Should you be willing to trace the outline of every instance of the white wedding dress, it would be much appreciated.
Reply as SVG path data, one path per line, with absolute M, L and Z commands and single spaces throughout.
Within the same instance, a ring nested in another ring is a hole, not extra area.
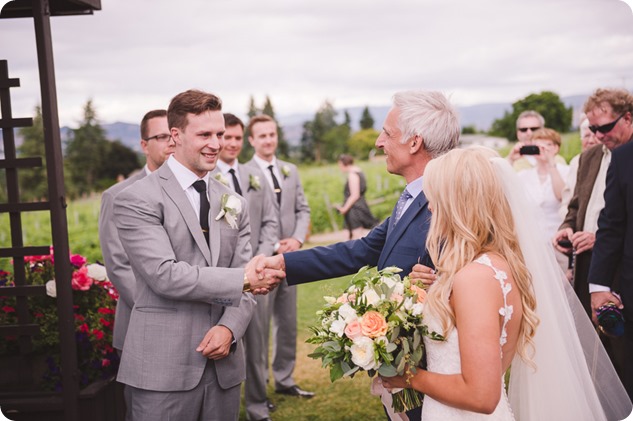
M 502 378 L 499 403 L 493 414 L 482 414 L 456 408 L 440 403 L 429 396 L 425 396 L 422 411 L 422 421 L 504 421 L 515 420 L 505 391 L 504 382 Z M 427 356 L 427 371 L 443 374 L 456 374 L 461 373 L 461 365 L 459 347 L 459 338 L 457 329 L 453 328 L 445 341 L 437 341 L 425 336 L 424 340 Z M 488 256 L 484 254 L 475 261 L 491 268 L 495 273 L 495 277 L 499 280 L 504 299 L 504 306 L 499 311 L 500 315 L 504 317 L 504 321 L 500 341 L 500 347 L 506 342 L 506 331 L 505 327 L 512 315 L 512 306 L 505 305 L 507 295 L 511 289 L 511 284 L 504 282 L 507 278 L 506 273 L 493 267 Z M 425 310 L 424 317 L 430 331 L 441 332 L 442 329 L 438 319 L 431 313 Z

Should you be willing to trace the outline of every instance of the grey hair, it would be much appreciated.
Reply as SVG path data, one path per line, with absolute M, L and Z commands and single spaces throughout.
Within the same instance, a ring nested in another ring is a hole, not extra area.
M 541 128 L 545 127 L 545 120 L 543 116 L 538 112 L 534 110 L 527 110 L 520 113 L 516 120 L 516 128 L 518 129 L 519 122 L 522 118 L 529 117 L 534 117 L 538 119 L 540 124 Z
M 393 98 L 393 105 L 399 109 L 399 128 L 402 134 L 401 143 L 406 144 L 415 134 L 423 139 L 425 149 L 433 159 L 457 147 L 461 130 L 458 114 L 456 110 L 445 95 L 437 91 L 426 91 L 416 90 L 414 91 L 405 91 L 396 93 Z

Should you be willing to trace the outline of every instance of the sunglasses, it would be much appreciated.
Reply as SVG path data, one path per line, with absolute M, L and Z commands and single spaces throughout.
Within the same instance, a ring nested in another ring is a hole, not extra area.
M 522 128 L 518 128 L 518 132 L 519 131 L 523 133 L 527 132 L 529 130 L 533 132 L 540 129 L 542 127 L 526 127 Z
M 622 114 L 621 114 L 617 119 L 610 123 L 598 126 L 596 125 L 590 125 L 589 128 L 592 133 L 601 132 L 599 133 L 605 134 L 609 133 L 615 126 L 618 122 L 626 113 L 626 112 Z

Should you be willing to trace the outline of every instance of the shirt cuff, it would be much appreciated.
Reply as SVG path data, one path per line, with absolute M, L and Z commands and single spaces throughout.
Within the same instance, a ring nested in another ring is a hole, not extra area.
M 611 289 L 608 287 L 603 285 L 597 284 L 589 283 L 589 291 L 590 293 L 599 292 L 611 292 Z

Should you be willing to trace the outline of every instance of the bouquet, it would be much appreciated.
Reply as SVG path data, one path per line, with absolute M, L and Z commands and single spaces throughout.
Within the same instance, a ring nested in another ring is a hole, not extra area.
M 366 371 L 371 378 L 377 373 L 386 377 L 401 375 L 411 376 L 422 363 L 424 356 L 423 336 L 429 336 L 436 340 L 444 340 L 442 336 L 434 332 L 429 332 L 427 327 L 423 322 L 422 312 L 426 294 L 424 289 L 411 283 L 407 276 L 402 280 L 398 274 L 402 269 L 392 266 L 379 271 L 374 268 L 364 267 L 352 279 L 349 286 L 343 294 L 338 297 L 324 297 L 326 303 L 323 309 L 317 312 L 319 324 L 310 328 L 313 334 L 306 342 L 319 345 L 309 357 L 322 360 L 322 366 L 330 368 L 330 378 L 332 382 L 346 376 L 352 377 L 360 370 Z M 412 389 L 404 389 L 393 394 L 393 409 L 397 412 L 403 412 L 422 405 L 423 394 Z
M 105 268 L 99 264 L 87 264 L 87 260 L 83 256 L 75 254 L 70 256 L 73 272 L 70 282 L 73 290 L 73 303 L 80 386 L 85 386 L 94 381 L 108 378 L 117 372 L 119 359 L 115 349 L 111 347 L 115 308 L 118 295 L 112 284 L 107 278 Z M 45 367 L 35 380 L 45 389 L 61 391 L 60 351 L 56 295 L 56 284 L 54 280 L 54 255 L 51 248 L 50 255 L 25 257 L 26 280 L 28 285 L 46 285 L 46 295 L 28 297 L 31 320 L 40 326 L 40 334 L 33 336 L 33 355 L 42 355 L 45 359 Z M 0 324 L 9 325 L 17 323 L 16 304 L 16 297 L 2 295 L 0 290 Z M 18 351 L 18 338 L 14 336 L 5 336 L 0 342 L 0 355 L 15 355 Z M 15 286 L 11 274 L 5 271 L 0 271 L 0 286 L 7 287 Z

